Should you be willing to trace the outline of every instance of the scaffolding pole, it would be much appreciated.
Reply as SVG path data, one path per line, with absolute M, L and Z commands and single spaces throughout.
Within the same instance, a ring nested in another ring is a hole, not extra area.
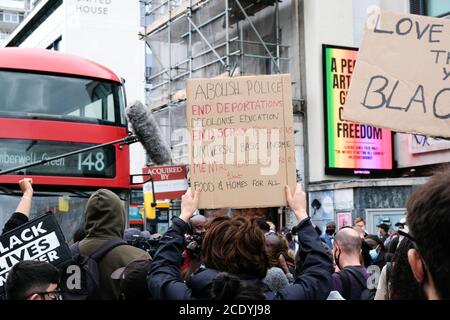
M 281 37 L 279 5 L 279 1 L 267 2 L 257 7 L 252 4 L 244 8 L 242 0 L 205 0 L 204 1 L 190 0 L 181 4 L 184 8 L 176 5 L 170 0 L 160 2 L 148 1 L 152 8 L 147 12 L 155 16 L 160 14 L 160 19 L 156 20 L 145 27 L 143 37 L 152 53 L 155 62 L 159 64 L 161 68 L 146 78 L 147 84 L 151 84 L 148 92 L 161 92 L 160 97 L 155 97 L 155 100 L 168 100 L 170 126 L 172 121 L 171 107 L 174 103 L 175 85 L 185 78 L 191 78 L 199 71 L 218 63 L 222 65 L 230 77 L 238 65 L 240 66 L 239 75 L 245 74 L 249 59 L 271 60 L 273 68 L 269 73 L 281 73 L 280 61 L 286 61 L 291 59 L 281 56 L 284 49 L 289 47 L 281 43 Z M 249 16 L 268 7 L 274 4 L 273 14 L 275 29 L 273 33 L 275 37 L 274 41 L 265 41 Z M 220 44 L 212 44 L 203 29 L 209 25 L 217 24 L 220 19 L 223 19 L 224 39 Z M 168 55 L 163 59 L 158 58 L 159 52 L 152 47 L 152 37 L 157 37 L 154 41 L 164 41 L 164 35 L 158 37 L 157 33 L 168 31 L 166 46 L 162 45 L 161 50 L 168 50 Z M 187 57 L 180 60 L 171 52 L 179 46 L 174 43 L 175 38 L 185 42 Z M 194 52 L 194 33 L 199 34 L 200 40 L 206 44 L 207 49 L 200 52 Z M 255 42 L 245 38 L 247 28 L 251 29 L 256 36 Z M 206 19 L 194 19 L 194 15 L 202 16 L 202 12 L 207 12 L 212 15 Z M 251 45 L 260 46 L 264 49 L 265 54 L 252 49 Z M 236 36 L 231 36 L 232 24 L 236 24 Z M 183 23 L 184 18 L 188 29 L 180 28 L 179 22 Z M 233 68 L 232 56 L 237 60 Z M 211 52 L 216 58 L 207 58 Z M 178 32 L 172 36 L 172 32 Z M 223 1 L 222 5 L 217 3 Z
M 195 24 L 190 17 L 187 17 L 188 20 L 192 26 L 197 32 L 214 54 L 222 64 L 223 65 L 226 67 L 227 67 L 226 63 L 224 62 L 222 58 L 214 48 L 209 42 L 207 39 Z
M 276 63 L 278 71 L 279 73 L 280 71 L 280 47 L 279 20 L 279 6 L 278 1 L 276 1 L 274 11 L 275 9 L 275 25 L 276 31 L 275 36 L 276 34 Z
M 229 28 L 229 5 L 228 0 L 224 0 L 225 4 L 225 28 L 226 32 L 225 36 L 226 46 L 226 64 L 225 69 L 229 76 L 230 74 L 230 54 L 229 56 L 230 51 L 230 47 Z
M 276 67 L 277 71 L 277 73 L 281 73 L 279 68 L 277 62 L 268 48 L 261 36 L 243 7 L 242 6 L 239 0 L 234 0 L 239 7 L 241 11 L 245 17 L 247 21 L 255 33 L 257 37 L 270 57 L 272 60 L 272 61 Z

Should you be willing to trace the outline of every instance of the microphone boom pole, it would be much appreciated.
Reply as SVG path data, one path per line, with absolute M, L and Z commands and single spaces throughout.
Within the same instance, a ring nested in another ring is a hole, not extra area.
M 127 136 L 127 137 L 109 142 L 104 143 L 73 151 L 63 154 L 34 162 L 27 164 L 0 171 L 0 175 L 4 175 L 13 172 L 39 165 L 42 165 L 52 161 L 78 154 L 97 149 L 103 147 L 116 144 L 118 143 L 127 145 L 132 144 L 140 140 L 134 135 Z

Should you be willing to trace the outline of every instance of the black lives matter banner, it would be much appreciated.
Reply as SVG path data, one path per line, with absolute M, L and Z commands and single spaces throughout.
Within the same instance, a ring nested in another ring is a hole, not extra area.
M 70 250 L 65 240 L 64 236 L 56 219 L 53 215 L 49 214 L 35 219 L 7 233 L 0 237 L 0 293 L 3 292 L 8 273 L 14 265 L 23 260 L 36 260 L 48 262 L 58 267 L 64 265 L 71 260 Z

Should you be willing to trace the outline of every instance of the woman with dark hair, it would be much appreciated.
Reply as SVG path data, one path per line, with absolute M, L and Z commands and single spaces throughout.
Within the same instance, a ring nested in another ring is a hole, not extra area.
M 272 291 L 278 291 L 283 288 L 294 282 L 293 271 L 289 270 L 288 261 L 289 257 L 288 257 L 286 241 L 281 237 L 277 233 L 265 234 L 266 249 L 269 259 L 270 268 L 267 271 L 266 277 L 263 280 L 269 287 Z
M 288 272 L 293 273 L 291 269 L 285 270 L 285 264 L 289 268 L 291 262 L 293 262 L 289 256 L 288 252 L 288 248 L 287 241 L 281 236 L 275 233 L 265 234 L 266 250 L 269 256 L 270 264 L 273 267 L 278 267 L 283 269 L 287 274 Z M 282 263 L 280 257 L 285 260 Z
M 399 244 L 391 263 L 387 263 L 383 269 L 380 276 L 375 300 L 426 300 L 424 293 L 414 276 L 408 261 L 408 252 L 410 249 L 414 249 L 414 244 L 405 236 Z
M 261 250 L 259 246 L 248 247 L 248 244 L 254 243 L 255 244 L 265 243 L 264 235 L 258 226 L 257 218 L 247 218 L 243 216 L 233 218 L 227 217 L 218 217 L 212 220 L 207 232 L 203 241 L 203 251 L 202 253 L 204 264 L 210 268 L 223 271 L 234 274 L 253 274 L 260 278 L 264 278 L 268 268 L 270 267 L 269 258 L 265 250 Z
M 159 248 L 153 260 L 148 278 L 148 287 L 154 299 L 185 300 L 197 298 L 202 299 L 211 299 L 211 291 L 214 281 L 220 272 L 226 272 L 238 278 L 244 282 L 251 282 L 257 284 L 268 299 L 288 299 L 292 300 L 321 299 L 326 299 L 330 291 L 331 275 L 333 268 L 321 246 L 319 237 L 314 229 L 306 212 L 306 198 L 299 185 L 293 195 L 287 186 L 286 193 L 288 203 L 298 219 L 299 241 L 304 250 L 304 269 L 302 274 L 296 278 L 295 283 L 277 292 L 272 292 L 262 280 L 265 276 L 270 266 L 269 259 L 265 249 L 265 240 L 263 231 L 259 228 L 257 218 L 237 217 L 216 217 L 210 222 L 202 244 L 202 256 L 205 267 L 200 269 L 185 282 L 181 280 L 179 266 L 181 255 L 184 248 L 184 234 L 187 228 L 187 223 L 192 215 L 198 209 L 199 191 L 192 195 L 190 188 L 182 198 L 180 218 L 174 216 L 172 225 L 161 239 Z

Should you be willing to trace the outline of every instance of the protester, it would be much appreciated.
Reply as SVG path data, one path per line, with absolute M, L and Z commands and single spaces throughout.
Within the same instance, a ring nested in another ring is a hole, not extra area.
M 372 264 L 372 259 L 370 254 L 371 246 L 365 241 L 364 240 L 367 235 L 363 230 L 360 225 L 356 225 L 352 228 L 356 231 L 357 231 L 361 239 L 362 244 L 361 249 L 361 264 L 363 264 L 366 268 Z
M 150 269 L 151 260 L 147 259 L 142 259 L 140 260 L 134 260 L 129 263 L 124 267 L 118 269 L 114 271 L 111 275 L 111 279 L 117 280 L 119 283 L 118 285 L 120 290 L 119 299 L 122 300 L 150 300 L 150 294 L 147 287 L 146 280 L 147 275 Z
M 21 261 L 14 265 L 9 272 L 5 285 L 6 300 L 61 300 L 61 295 L 59 291 L 60 274 L 57 268 L 50 263 L 39 261 Z
M 85 230 L 87 235 L 79 244 L 80 255 L 89 256 L 93 254 L 103 245 L 109 240 L 116 239 L 122 240 L 124 235 L 126 213 L 122 202 L 118 196 L 111 191 L 104 189 L 100 189 L 91 195 L 87 203 L 85 214 Z M 122 245 L 113 247 L 99 263 L 100 280 L 99 299 L 118 300 L 120 293 L 120 289 L 117 283 L 111 279 L 111 274 L 117 269 L 125 266 L 132 261 L 138 259 L 150 259 L 150 255 L 146 252 L 142 250 L 129 245 Z
M 336 230 L 336 226 L 335 222 L 331 221 L 326 224 L 326 229 L 325 233 L 322 237 L 322 238 L 329 247 L 330 249 L 333 248 L 334 235 L 335 235 Z
M 285 241 L 282 237 L 275 233 L 269 233 L 265 234 L 266 248 L 267 253 L 268 253 L 271 266 L 281 268 L 289 278 L 292 276 L 292 272 L 294 267 L 293 261 L 291 259 L 288 254 L 288 248 Z M 292 280 L 293 283 L 293 277 Z
M 407 225 L 406 218 L 403 218 L 395 224 L 395 227 L 399 228 L 398 229 L 398 230 L 408 233 L 409 231 Z
M 389 299 L 392 300 L 425 300 L 426 297 L 424 292 L 420 286 L 415 280 L 414 275 L 408 262 L 408 250 L 414 249 L 414 245 L 409 239 L 405 238 L 399 245 L 397 252 L 393 259 L 392 266 L 392 270 L 388 281 L 390 282 Z
M 206 231 L 206 225 L 208 221 L 207 218 L 202 215 L 198 214 L 196 215 L 195 215 L 190 219 L 190 223 L 192 230 L 192 234 L 197 234 L 203 237 Z
M 333 247 L 334 258 L 336 264 L 340 270 L 332 275 L 333 282 L 332 291 L 338 291 L 343 298 L 347 300 L 360 300 L 363 292 L 367 287 L 367 282 L 368 274 L 366 269 L 361 264 L 360 256 L 361 252 L 361 240 L 358 232 L 350 228 L 342 228 L 336 235 Z
M 399 234 L 399 232 L 408 233 L 409 231 L 406 222 L 406 218 L 403 218 L 394 225 L 397 229 L 392 232 L 391 236 L 391 240 L 388 245 L 387 250 L 388 254 L 387 261 L 391 261 L 394 254 L 400 242 L 403 238 L 404 237 Z
M 385 259 L 386 251 L 384 245 L 382 241 L 378 236 L 374 235 L 368 235 L 365 240 L 365 242 L 369 245 L 371 249 L 370 249 L 369 253 L 371 257 L 371 265 L 375 265 L 379 267 L 380 271 L 385 266 L 386 262 L 386 257 Z
M 409 228 L 406 221 L 406 218 L 402 218 L 399 222 L 397 222 L 395 226 L 399 227 L 398 228 L 399 238 L 399 242 L 400 242 L 406 237 L 403 235 L 408 234 L 409 234 Z
M 414 248 L 413 244 L 409 239 L 405 238 L 400 243 L 393 258 L 393 262 L 388 262 L 382 270 L 379 279 L 375 300 L 424 300 L 425 296 L 419 284 L 416 282 L 408 261 L 408 251 Z
M 32 178 L 25 178 L 19 181 L 19 185 L 22 192 L 22 197 L 15 211 L 11 217 L 6 223 L 2 232 L 3 234 L 16 228 L 23 224 L 27 223 L 29 221 L 29 217 L 31 209 L 33 195 Z
M 379 233 L 378 237 L 380 238 L 383 243 L 384 246 L 387 240 L 388 241 L 389 236 L 389 232 L 390 226 L 385 223 L 382 223 L 378 225 L 377 226 Z
M 295 242 L 294 242 L 292 234 L 290 230 L 289 231 L 285 236 L 285 238 L 288 243 L 288 250 L 294 252 L 295 252 Z
M 131 244 L 136 238 L 142 237 L 141 232 L 139 229 L 135 228 L 127 228 L 124 230 L 124 234 L 123 239 L 127 242 Z
M 281 254 L 279 258 L 279 262 L 283 270 L 287 275 L 289 273 L 294 274 L 295 272 L 295 254 L 293 250 L 289 250 L 289 245 L 288 241 L 285 236 L 284 236 L 280 234 L 276 234 L 280 237 L 281 243 Z M 293 278 L 292 281 L 294 280 Z
M 388 243 L 387 247 L 385 247 L 386 249 L 385 258 L 386 262 L 391 262 L 394 256 L 398 246 L 399 242 L 399 238 L 400 238 L 397 232 L 395 230 L 390 236 L 391 240 Z
M 362 231 L 364 235 L 364 237 L 367 236 L 368 233 L 366 231 L 366 225 L 365 220 L 361 217 L 357 217 L 354 221 L 354 227 L 359 227 Z
M 176 299 L 211 298 L 204 292 L 209 292 L 214 280 L 219 272 L 227 272 L 237 277 L 242 281 L 255 281 L 263 290 L 267 299 L 324 299 L 329 295 L 332 269 L 332 265 L 322 248 L 320 241 L 306 213 L 306 199 L 305 194 L 298 185 L 295 194 L 291 194 L 290 188 L 286 186 L 286 194 L 288 203 L 298 219 L 299 242 L 303 249 L 304 269 L 301 275 L 296 279 L 295 283 L 275 293 L 271 291 L 261 280 L 266 276 L 269 265 L 269 259 L 265 250 L 265 243 L 264 234 L 259 227 L 256 217 L 250 218 L 243 216 L 231 218 L 227 217 L 218 217 L 212 220 L 205 235 L 202 254 L 205 267 L 201 269 L 189 279 L 186 283 L 180 280 L 180 273 L 178 265 L 183 248 L 184 233 L 188 227 L 187 223 L 198 206 L 199 196 L 198 190 L 193 196 L 189 189 L 182 198 L 180 218 L 174 216 L 172 225 L 161 240 L 159 249 L 154 258 L 148 278 L 148 284 L 152 297 L 156 299 Z
M 417 188 L 407 201 L 407 223 L 410 231 L 408 236 L 414 245 L 414 249 L 409 249 L 408 254 L 408 260 L 413 273 L 417 281 L 428 299 L 433 300 L 441 299 L 444 300 L 450 299 L 450 255 L 448 254 L 450 246 L 450 238 L 448 234 L 450 227 L 450 216 L 449 212 L 450 204 L 450 170 L 448 167 L 446 170 L 435 174 L 427 183 Z
M 273 233 L 269 233 L 265 235 L 266 249 L 269 259 L 270 268 L 268 270 L 266 276 L 263 280 L 268 286 L 271 291 L 278 291 L 288 286 L 289 284 L 294 282 L 294 278 L 286 263 L 285 255 L 287 255 L 287 252 L 283 246 L 283 241 L 277 234 Z
M 293 226 L 291 230 L 292 240 L 292 248 L 290 245 L 289 249 L 292 250 L 293 250 L 294 254 L 298 251 L 299 247 L 298 231 L 298 227 L 297 226 Z
M 183 253 L 183 263 L 180 270 L 181 272 L 182 279 L 186 280 L 195 272 L 200 268 L 202 264 L 201 253 L 201 246 L 204 235 L 206 231 L 206 225 L 208 220 L 202 215 L 194 215 L 190 220 L 189 229 L 186 235 L 186 241 L 187 243 L 185 251 Z
M 303 262 L 301 258 L 301 250 L 300 250 L 296 253 L 294 261 L 295 265 L 294 274 L 296 276 L 300 275 L 303 269 Z M 321 242 L 322 246 L 330 261 L 334 266 L 334 261 L 333 252 L 331 248 L 329 248 L 324 239 L 321 238 Z M 321 230 L 316 225 L 315 229 L 319 237 L 321 234 Z

